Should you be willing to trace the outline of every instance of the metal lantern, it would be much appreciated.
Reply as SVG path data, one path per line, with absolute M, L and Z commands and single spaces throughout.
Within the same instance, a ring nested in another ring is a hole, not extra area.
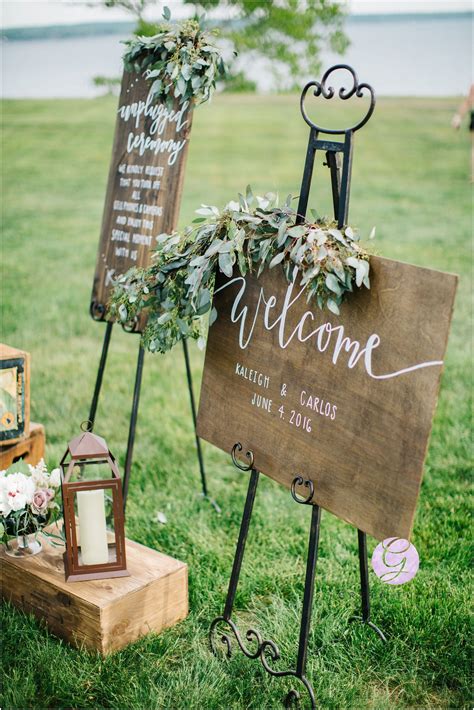
M 105 440 L 88 430 L 70 441 L 61 462 L 63 508 L 66 549 L 64 555 L 65 579 L 70 582 L 75 581 L 127 576 L 123 504 L 121 481 L 116 461 L 109 449 Z

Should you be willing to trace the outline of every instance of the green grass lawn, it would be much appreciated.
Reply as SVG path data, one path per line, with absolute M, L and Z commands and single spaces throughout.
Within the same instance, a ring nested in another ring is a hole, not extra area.
M 346 622 L 359 605 L 357 531 L 323 511 L 307 673 L 321 708 L 469 707 L 469 628 L 470 328 L 470 233 L 469 134 L 449 128 L 456 100 L 380 100 L 371 122 L 356 136 L 350 219 L 365 234 L 377 225 L 376 251 L 382 255 L 458 273 L 461 277 L 444 376 L 412 539 L 422 559 L 419 574 L 409 585 L 392 588 L 371 575 L 373 619 L 390 637 L 384 646 L 370 629 Z M 147 355 L 127 518 L 127 535 L 189 563 L 190 615 L 184 622 L 159 636 L 148 637 L 106 659 L 74 649 L 50 635 L 37 620 L 3 605 L 3 708 L 277 708 L 290 684 L 267 676 L 259 665 L 236 653 L 230 663 L 216 660 L 208 650 L 207 633 L 211 619 L 222 611 L 249 475 L 236 471 L 222 452 L 204 445 L 210 490 L 223 509 L 220 516 L 198 496 L 199 482 L 183 360 L 179 348 L 170 355 Z M 54 467 L 88 413 L 104 328 L 90 319 L 88 311 L 113 133 L 115 100 L 101 99 L 86 101 L 4 101 L 2 302 L 2 340 L 32 352 L 32 418 L 47 426 L 47 462 Z M 200 203 L 223 204 L 251 183 L 255 191 L 298 192 L 308 136 L 294 95 L 264 97 L 223 95 L 196 111 L 180 221 L 187 223 Z M 255 626 L 281 646 L 281 668 L 295 667 L 310 511 L 295 504 L 287 490 L 261 477 L 236 603 L 236 616 L 242 627 Z M 96 427 L 123 466 L 138 339 L 115 330 Z M 312 203 L 321 213 L 330 212 L 327 169 L 319 161 L 315 169 Z M 204 356 L 191 344 L 196 388 Z M 153 521 L 157 511 L 166 512 L 166 526 Z M 369 555 L 376 541 L 369 539 Z

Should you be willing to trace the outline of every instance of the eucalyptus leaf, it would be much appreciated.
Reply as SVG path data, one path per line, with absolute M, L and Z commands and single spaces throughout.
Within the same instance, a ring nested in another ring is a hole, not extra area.
M 355 257 L 348 257 L 347 259 L 346 257 L 345 263 L 355 269 L 357 269 L 359 265 L 359 259 L 358 259 Z
M 369 271 L 369 263 L 363 260 L 359 260 L 358 266 L 356 270 L 356 284 L 359 288 L 361 286 L 364 279 L 368 277 Z
M 118 308 L 118 312 L 121 320 L 122 322 L 126 322 L 128 319 L 128 312 L 127 308 L 124 304 L 120 304 Z
M 188 64 L 184 64 L 181 69 L 181 75 L 186 81 L 190 79 L 191 78 L 192 70 L 191 66 Z
M 327 301 L 327 306 L 330 311 L 337 315 L 340 315 L 340 311 L 338 306 L 336 302 L 331 298 L 330 297 Z
M 296 225 L 298 226 L 294 226 L 287 230 L 287 234 L 292 237 L 295 238 L 299 238 L 303 236 L 306 232 L 306 227 L 302 225 Z
M 329 272 L 326 276 L 325 281 L 327 287 L 332 291 L 338 295 L 342 294 L 341 293 L 341 289 L 340 284 L 337 278 L 334 274 L 330 273 Z
M 205 253 L 205 256 L 208 258 L 218 253 L 221 247 L 221 246 L 226 243 L 224 241 L 220 239 L 216 239 L 208 248 Z
M 233 266 L 231 257 L 229 253 L 223 253 L 219 255 L 218 261 L 220 270 L 229 278 L 232 276 L 233 270 Z
M 250 206 L 251 206 L 254 201 L 254 197 L 250 185 L 247 185 L 246 190 L 246 197 L 247 205 Z
M 271 269 L 278 264 L 282 262 L 285 256 L 285 252 L 279 252 L 272 258 L 269 264 L 269 268 Z

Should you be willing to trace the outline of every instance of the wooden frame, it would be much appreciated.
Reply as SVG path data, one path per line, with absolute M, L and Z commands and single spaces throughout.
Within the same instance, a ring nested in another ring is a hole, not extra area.
M 29 435 L 30 427 L 30 353 L 9 346 L 5 344 L 0 344 L 0 371 L 12 370 L 16 372 L 15 377 L 16 382 L 15 403 L 9 411 L 0 406 L 0 416 L 2 420 L 2 428 L 0 432 L 0 447 L 9 446 L 24 440 Z M 10 418 L 16 421 L 16 425 L 7 423 Z

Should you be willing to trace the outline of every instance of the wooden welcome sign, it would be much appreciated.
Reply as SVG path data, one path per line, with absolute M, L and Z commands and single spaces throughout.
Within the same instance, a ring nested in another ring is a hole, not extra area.
M 198 435 L 230 454 L 235 442 L 241 442 L 244 451 L 253 451 L 256 468 L 289 488 L 296 475 L 314 483 L 313 502 L 380 540 L 391 536 L 410 537 L 444 359 L 457 281 L 456 276 L 381 258 L 371 258 L 371 289 L 352 293 L 337 317 L 308 302 L 298 280 L 289 285 L 281 269 L 266 270 L 258 279 L 253 275 L 219 279 L 214 300 L 219 316 L 209 332 L 198 420 Z
M 171 110 L 164 103 L 153 100 L 150 94 L 150 83 L 139 74 L 124 71 L 121 88 L 113 149 L 108 181 L 99 248 L 92 292 L 91 313 L 95 319 L 103 319 L 113 285 L 113 280 L 133 266 L 144 267 L 149 264 L 150 252 L 154 248 L 156 236 L 163 232 L 171 233 L 177 225 L 192 118 L 192 105 L 187 101 L 180 105 L 177 98 Z

